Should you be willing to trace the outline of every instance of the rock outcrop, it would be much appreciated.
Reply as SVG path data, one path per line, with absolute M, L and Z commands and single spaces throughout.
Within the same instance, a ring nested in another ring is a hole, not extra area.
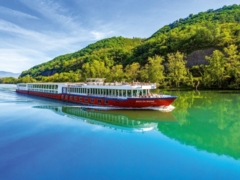
M 193 67 L 192 66 L 204 64 L 208 64 L 207 59 L 206 61 L 205 56 L 210 56 L 213 52 L 216 49 L 212 48 L 207 48 L 209 49 L 202 50 L 198 50 L 193 52 L 187 56 L 187 61 L 186 66 L 189 68 Z

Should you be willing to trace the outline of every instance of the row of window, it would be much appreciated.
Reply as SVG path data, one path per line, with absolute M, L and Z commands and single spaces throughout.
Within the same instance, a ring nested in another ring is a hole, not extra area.
M 148 94 L 148 90 L 121 90 L 113 89 L 115 90 L 109 89 L 105 89 L 83 88 L 68 88 L 68 92 L 71 93 L 81 93 L 85 94 L 100 95 L 116 96 L 120 96 L 127 97 L 125 96 L 132 97 L 132 96 L 135 97 L 141 95 L 146 96 Z
M 58 94 L 58 91 L 56 90 L 40 89 L 31 89 L 30 87 L 29 91 L 39 92 L 50 93 L 54 94 Z
M 58 85 L 46 84 L 29 84 L 28 87 L 29 88 L 45 89 L 57 89 L 58 87 Z
M 90 99 L 90 103 L 94 103 L 93 104 L 95 103 L 95 99 L 94 98 L 90 98 L 84 97 L 86 98 L 74 96 L 65 95 L 61 95 L 63 96 L 61 98 L 66 100 L 70 99 L 68 100 L 77 101 L 84 102 L 88 103 Z M 105 103 L 103 104 L 108 104 L 108 100 L 102 100 L 98 99 L 97 102 L 98 104 L 102 104 L 103 101 Z
M 18 84 L 18 87 L 26 87 L 26 84 Z

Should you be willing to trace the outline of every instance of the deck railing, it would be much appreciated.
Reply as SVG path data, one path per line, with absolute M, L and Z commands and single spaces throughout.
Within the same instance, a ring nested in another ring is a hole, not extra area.
M 122 86 L 126 85 L 133 86 L 156 86 L 156 83 L 151 83 L 135 82 L 131 83 L 123 82 L 115 82 L 111 83 L 95 82 L 88 82 L 86 83 L 76 84 L 72 86 L 86 85 L 99 86 Z

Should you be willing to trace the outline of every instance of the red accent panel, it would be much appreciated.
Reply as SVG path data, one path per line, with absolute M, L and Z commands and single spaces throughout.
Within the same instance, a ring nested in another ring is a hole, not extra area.
M 112 99 L 101 97 L 80 96 L 75 95 L 63 94 L 55 94 L 39 92 L 31 91 L 20 90 L 16 90 L 16 92 L 20 93 L 46 97 L 60 100 L 89 105 L 104 106 L 124 107 L 131 107 L 135 108 L 150 107 L 169 106 L 176 98 L 177 97 L 157 98 L 138 98 L 118 99 Z M 98 100 L 102 100 L 99 103 Z

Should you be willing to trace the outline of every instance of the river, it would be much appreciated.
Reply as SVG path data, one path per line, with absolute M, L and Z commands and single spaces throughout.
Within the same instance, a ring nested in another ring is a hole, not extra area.
M 175 109 L 169 113 L 154 111 L 94 110 L 82 108 L 75 104 L 38 97 L 19 94 L 15 93 L 15 85 L 0 85 L 0 179 L 22 179 L 26 180 L 39 179 L 132 179 L 240 179 L 240 91 L 234 91 L 176 91 L 167 93 L 179 96 L 174 103 Z

